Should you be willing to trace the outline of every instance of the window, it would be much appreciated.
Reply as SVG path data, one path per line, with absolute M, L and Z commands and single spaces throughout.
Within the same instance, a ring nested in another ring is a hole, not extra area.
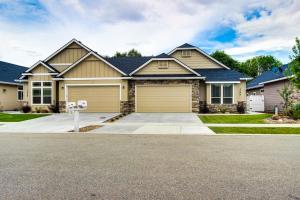
M 167 69 L 168 67 L 168 61 L 158 61 L 158 68 L 161 69 Z
M 33 82 L 32 85 L 32 103 L 35 104 L 51 104 L 52 98 L 52 82 Z
M 24 100 L 23 99 L 23 86 L 18 86 L 17 89 L 17 99 L 20 101 Z
M 214 104 L 221 104 L 221 84 L 212 84 L 211 87 L 211 103 Z
M 223 104 L 232 104 L 233 102 L 233 84 L 223 84 Z
M 225 84 L 211 84 L 211 103 L 214 104 L 233 104 L 233 84 L 229 84 L 227 83 Z
M 182 53 L 182 57 L 191 57 L 191 50 L 183 50 L 181 51 Z

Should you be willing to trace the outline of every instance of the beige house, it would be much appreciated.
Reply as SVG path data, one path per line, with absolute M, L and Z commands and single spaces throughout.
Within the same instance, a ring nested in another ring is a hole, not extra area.
M 23 73 L 19 80 L 24 85 L 24 101 L 33 107 L 46 107 L 51 104 L 58 104 L 61 110 L 65 110 L 66 103 L 81 100 L 87 100 L 88 104 L 87 112 L 199 112 L 205 102 L 212 111 L 222 104 L 232 111 L 236 111 L 236 104 L 246 102 L 246 82 L 249 78 L 244 75 L 232 70 L 228 67 L 217 61 L 200 49 L 189 44 L 182 45 L 174 49 L 169 53 L 146 57 L 123 57 L 105 58 L 75 39 L 73 39 L 44 60 L 39 61 Z
M 0 111 L 17 110 L 21 108 L 21 102 L 23 99 L 23 88 L 22 84 L 15 81 L 23 71 L 25 71 L 27 68 L 17 65 L 1 61 L 0 62 Z

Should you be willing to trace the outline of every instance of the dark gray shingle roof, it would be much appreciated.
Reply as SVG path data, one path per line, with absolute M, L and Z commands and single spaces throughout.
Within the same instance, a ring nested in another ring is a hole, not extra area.
M 240 78 L 251 78 L 239 72 L 233 70 L 221 69 L 193 69 L 197 72 L 202 76 L 206 77 L 205 81 L 240 81 Z
M 254 79 L 251 81 L 247 83 L 247 89 L 258 87 L 263 87 L 263 85 L 258 84 L 260 83 L 277 79 L 282 78 L 289 74 L 289 72 L 285 70 L 288 70 L 288 65 L 286 64 L 287 65 L 282 65 L 282 66 L 278 68 L 274 68 L 271 70 L 267 71 L 263 73 L 259 76 L 258 76 Z
M 0 62 L 0 82 L 16 83 L 15 80 L 18 79 L 21 74 L 22 73 L 28 69 L 28 68 L 21 66 L 5 62 L 1 61 Z
M 178 48 L 194 48 L 196 47 L 190 44 L 186 43 L 177 47 Z
M 153 58 L 152 56 L 149 56 L 145 57 L 121 57 L 105 58 L 107 61 L 116 67 L 120 70 L 127 74 L 129 74 L 142 65 L 152 58 Z

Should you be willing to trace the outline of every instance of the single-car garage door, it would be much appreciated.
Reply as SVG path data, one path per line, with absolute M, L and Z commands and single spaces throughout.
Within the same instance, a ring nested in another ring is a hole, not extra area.
M 191 85 L 182 85 L 178 86 L 162 85 L 158 86 L 148 85 L 150 86 L 144 85 L 146 86 L 136 86 L 136 112 L 191 112 L 192 102 L 192 96 Z
M 86 100 L 88 105 L 87 110 L 84 111 L 87 112 L 120 112 L 120 90 L 119 86 L 92 86 L 88 85 L 90 86 L 68 86 L 68 102 L 76 102 L 79 100 Z

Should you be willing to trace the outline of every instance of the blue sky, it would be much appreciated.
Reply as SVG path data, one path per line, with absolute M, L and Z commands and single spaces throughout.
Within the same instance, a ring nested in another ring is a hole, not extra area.
M 66 0 L 62 1 L 48 0 L 0 0 L 0 36 L 2 44 L 0 48 L 0 60 L 28 66 L 32 65 L 38 60 L 44 59 L 55 50 L 73 38 L 76 38 L 102 55 L 113 55 L 115 51 L 126 51 L 134 47 L 146 55 L 153 55 L 169 51 L 173 48 L 187 42 L 195 45 L 210 53 L 216 50 L 223 50 L 237 59 L 242 61 L 257 55 L 274 55 L 284 63 L 289 62 L 289 56 L 295 37 L 300 36 L 300 26 L 296 26 L 300 20 L 300 2 L 295 0 L 260 0 L 244 1 L 236 0 L 226 1 L 220 0 L 212 1 L 204 0 L 200 1 L 194 0 L 187 1 L 179 0 L 152 1 L 132 0 L 118 0 L 114 1 L 106 0 Z

